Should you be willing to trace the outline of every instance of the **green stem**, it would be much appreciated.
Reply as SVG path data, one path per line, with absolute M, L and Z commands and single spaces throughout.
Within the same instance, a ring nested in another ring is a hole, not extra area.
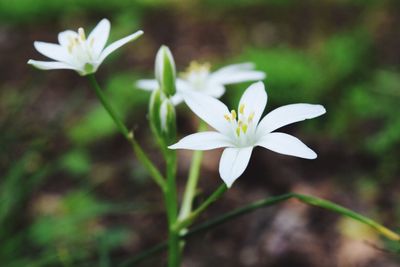
M 225 193 L 228 187 L 224 184 L 222 184 L 218 189 L 213 192 L 199 207 L 189 214 L 175 226 L 178 231 L 183 229 L 187 227 L 194 222 L 195 219 L 205 210 Z
M 167 213 L 169 235 L 168 238 L 168 267 L 177 267 L 180 265 L 181 257 L 181 249 L 179 243 L 179 232 L 174 229 L 174 225 L 175 225 L 177 221 L 178 211 L 178 204 L 176 188 L 176 151 L 169 150 L 166 154 L 167 189 L 164 194 Z
M 96 95 L 104 107 L 115 123 L 118 129 L 123 135 L 126 139 L 129 139 L 129 131 L 123 123 L 118 117 L 116 112 L 107 100 L 107 98 L 102 91 L 94 75 L 95 74 L 91 74 L 87 76 L 92 86 L 95 91 Z
M 179 215 L 179 219 L 183 220 L 189 215 L 192 210 L 193 201 L 195 197 L 196 193 L 199 176 L 202 158 L 203 156 L 203 151 L 194 151 L 193 154 L 189 174 L 184 193 L 181 207 Z M 202 121 L 199 122 L 198 132 L 203 131 L 207 128 L 205 123 Z
M 319 198 L 301 194 L 295 194 L 294 192 L 293 197 L 304 203 L 326 209 L 335 212 L 353 219 L 371 227 L 382 235 L 389 239 L 396 241 L 400 241 L 400 236 L 396 233 L 382 225 L 371 219 L 358 213 L 339 205 L 334 203 L 330 201 Z
M 181 239 L 186 239 L 196 234 L 207 230 L 223 223 L 241 216 L 260 208 L 274 205 L 292 198 L 294 198 L 306 204 L 326 209 L 355 220 L 369 226 L 388 239 L 396 241 L 400 241 L 400 235 L 371 219 L 332 202 L 316 197 L 294 193 L 285 194 L 260 200 L 245 206 L 226 213 L 199 225 L 194 227 L 189 231 L 187 233 L 180 236 Z M 121 265 L 122 266 L 126 266 L 137 263 L 148 257 L 164 250 L 167 246 L 166 242 L 162 242 L 154 247 L 140 254 L 131 260 Z
M 87 76 L 98 98 L 102 104 L 105 109 L 113 120 L 118 129 L 122 134 L 130 143 L 135 153 L 138 158 L 147 169 L 155 182 L 160 186 L 163 191 L 167 190 L 166 189 L 166 183 L 164 178 L 137 142 L 133 135 L 119 118 L 116 112 L 113 108 L 109 103 L 106 97 L 102 91 L 93 73 Z

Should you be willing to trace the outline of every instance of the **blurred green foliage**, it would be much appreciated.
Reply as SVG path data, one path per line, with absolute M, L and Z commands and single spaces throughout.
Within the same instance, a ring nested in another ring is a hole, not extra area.
M 160 14 L 165 14 L 167 20 L 176 20 L 169 40 L 179 63 L 189 59 L 180 59 L 179 53 L 192 44 L 183 37 L 177 37 L 186 24 L 201 32 L 205 23 L 203 16 L 214 14 L 217 21 L 212 23 L 227 23 L 221 28 L 225 30 L 228 59 L 211 53 L 208 57 L 217 65 L 233 62 L 250 61 L 267 73 L 266 86 L 269 97 L 267 111 L 281 105 L 299 102 L 322 103 L 327 109 L 326 119 L 306 123 L 319 129 L 307 131 L 300 124 L 297 129 L 313 136 L 324 135 L 318 139 L 334 143 L 346 154 L 365 155 L 374 161 L 374 169 L 357 170 L 357 176 L 348 178 L 356 180 L 354 192 L 364 199 L 376 199 L 381 187 L 393 183 L 399 177 L 400 137 L 400 75 L 398 63 L 380 58 L 387 46 L 382 46 L 379 33 L 372 22 L 382 14 L 389 16 L 396 5 L 396 1 L 372 1 L 350 0 L 319 2 L 305 1 L 315 9 L 338 8 L 346 10 L 356 19 L 343 29 L 327 18 L 317 18 L 313 23 L 321 23 L 322 27 L 307 34 L 308 42 L 299 44 L 283 37 L 276 43 L 258 43 L 251 38 L 251 27 L 269 18 L 269 8 L 278 13 L 279 21 L 267 21 L 275 26 L 278 33 L 287 31 L 288 12 L 305 7 L 297 1 L 289 0 L 248 1 L 244 0 L 209 1 L 147 0 L 132 1 L 128 0 L 111 1 L 89 0 L 51 1 L 47 0 L 0 0 L 0 21 L 5 25 L 20 25 L 10 27 L 25 36 L 38 25 L 38 30 L 49 22 L 57 21 L 60 25 L 75 24 L 83 18 L 95 23 L 95 18 L 113 17 L 112 40 L 146 25 L 154 36 L 171 30 L 160 27 L 153 30 L 154 20 L 164 21 Z M 117 135 L 117 129 L 100 104 L 95 101 L 90 102 L 81 113 L 69 110 L 54 111 L 56 115 L 44 129 L 38 123 L 44 122 L 34 116 L 37 121 L 23 115 L 32 113 L 32 105 L 41 95 L 41 79 L 31 78 L 32 88 L 23 84 L 1 83 L 0 89 L 0 266 L 85 266 L 83 262 L 102 267 L 112 266 L 108 254 L 128 240 L 134 231 L 125 227 L 110 227 L 101 221 L 116 208 L 111 203 L 98 197 L 94 189 L 99 184 L 93 167 L 99 157 L 92 147 L 99 146 L 110 154 L 122 152 L 112 151 L 102 143 Z M 114 106 L 130 128 L 136 129 L 137 121 L 146 122 L 145 116 L 149 94 L 133 88 L 134 81 L 143 77 L 143 70 L 128 70 L 118 67 L 119 72 L 107 68 L 99 70 L 101 83 Z M 132 167 L 124 173 L 139 189 L 146 184 L 146 173 L 132 161 Z M 236 103 L 246 85 L 234 85 L 226 96 L 231 103 Z M 145 37 L 144 46 L 150 44 L 148 50 L 137 45 L 140 54 L 150 53 L 151 48 L 160 46 L 157 36 Z M 105 65 L 118 66 L 122 55 L 113 55 Z M 244 23 L 234 16 L 243 13 L 247 16 Z M 391 250 L 398 250 L 398 244 L 389 244 Z M 25 64 L 25 57 L 14 64 Z M 148 66 L 147 72 L 152 73 L 152 62 Z M 397 198 L 392 205 L 398 207 L 400 203 Z M 37 77 L 51 74 L 36 72 Z M 197 10 L 207 10 L 207 14 L 199 14 Z M 400 220 L 400 208 L 394 218 Z M 391 56 L 398 59 L 400 50 Z M 396 28 L 388 30 L 394 37 Z M 253 17 L 260 9 L 266 11 Z M 57 25 L 52 28 L 56 32 L 60 30 Z M 236 40 L 244 32 L 243 40 Z M 67 107 L 73 101 L 66 99 Z M 78 90 L 91 90 L 84 86 Z M 88 101 L 81 94 L 81 101 Z M 46 189 L 47 183 L 54 186 Z M 213 45 L 220 45 L 219 39 Z

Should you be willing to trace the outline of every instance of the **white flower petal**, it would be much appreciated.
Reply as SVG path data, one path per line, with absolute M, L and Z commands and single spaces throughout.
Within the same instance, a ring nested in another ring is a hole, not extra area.
M 117 49 L 125 44 L 134 40 L 141 36 L 143 33 L 144 32 L 140 30 L 136 32 L 119 40 L 112 43 L 103 50 L 100 56 L 99 60 L 99 64 L 110 54 Z
M 211 74 L 210 75 L 210 81 L 220 84 L 224 85 L 237 83 L 249 81 L 257 81 L 265 79 L 266 76 L 264 72 L 260 71 L 253 70 L 255 65 L 252 63 L 243 63 L 241 64 L 236 64 L 227 66 L 220 69 Z
M 74 31 L 70 30 L 65 30 L 67 31 L 60 32 L 58 35 L 58 40 L 61 46 L 64 46 L 62 47 L 67 48 L 70 43 L 70 39 L 71 40 L 75 38 L 78 38 L 78 33 Z
M 176 94 L 171 97 L 170 98 L 171 101 L 174 106 L 178 105 L 179 104 L 183 101 L 183 97 L 179 94 Z
M 195 92 L 191 92 L 187 91 L 180 94 L 183 96 L 184 100 L 191 110 L 199 117 L 212 127 L 218 131 L 222 133 L 226 133 L 230 130 L 230 126 L 228 122 L 224 117 L 225 114 L 229 114 L 229 111 L 225 104 L 218 100 L 212 97 L 201 93 Z
M 70 62 L 70 57 L 65 48 L 57 44 L 35 41 L 34 46 L 38 52 L 39 52 L 45 56 L 56 61 L 66 62 Z
M 266 77 L 265 73 L 261 71 L 257 71 L 253 70 L 255 71 L 240 71 L 228 73 L 215 73 L 211 74 L 211 78 L 210 76 L 211 81 L 225 85 L 238 83 L 252 81 L 257 81 L 264 80 Z
M 185 80 L 178 78 L 176 80 L 176 90 L 180 92 L 183 92 L 190 91 L 194 90 L 190 84 L 191 83 L 189 83 Z
M 208 83 L 206 87 L 202 92 L 206 94 L 215 98 L 220 98 L 225 92 L 225 88 L 223 85 L 215 83 Z
M 76 68 L 65 63 L 53 61 L 44 61 L 30 60 L 26 63 L 30 64 L 39 69 L 45 70 L 58 69 L 70 69 L 80 71 L 82 70 L 76 69 Z
M 182 139 L 177 143 L 168 147 L 168 148 L 173 149 L 179 149 L 202 150 L 209 150 L 222 147 L 226 147 L 232 145 L 227 137 L 217 132 L 208 131 L 206 132 L 201 132 L 193 134 L 187 136 Z
M 240 71 L 241 70 L 253 70 L 255 66 L 254 63 L 248 62 L 244 62 L 246 63 L 233 64 L 223 67 L 214 72 L 214 74 L 223 74 Z
M 317 154 L 303 143 L 297 138 L 293 136 L 283 133 L 277 132 L 273 132 L 275 133 L 270 133 L 263 136 L 256 144 L 257 145 L 281 154 L 299 157 L 307 159 L 315 159 L 317 156 Z
M 143 90 L 149 91 L 153 91 L 158 89 L 159 87 L 159 85 L 157 81 L 153 79 L 141 79 L 143 80 L 138 80 L 135 84 L 136 87 Z
M 326 112 L 325 108 L 321 105 L 307 104 L 300 103 L 296 104 L 287 105 L 280 107 L 272 111 L 265 116 L 260 122 L 257 128 L 257 134 L 261 136 L 261 135 L 266 134 L 286 125 L 300 121 L 317 117 L 325 113 Z
M 95 58 L 98 58 L 100 55 L 105 46 L 109 36 L 110 28 L 110 24 L 109 20 L 105 19 L 102 19 L 91 32 L 88 37 L 87 40 L 88 44 L 93 50 L 93 54 Z
M 243 148 L 226 148 L 223 152 L 220 161 L 219 168 L 219 172 L 221 177 L 227 186 L 227 187 L 231 187 L 234 181 L 243 173 L 247 166 L 250 159 L 253 147 L 245 147 Z
M 253 118 L 253 122 L 257 124 L 265 108 L 267 101 L 267 94 L 265 90 L 264 85 L 262 82 L 257 82 L 248 87 L 242 96 L 240 100 L 238 109 L 238 111 L 243 104 L 244 106 L 244 111 L 247 116 L 249 116 L 253 111 L 254 113 Z

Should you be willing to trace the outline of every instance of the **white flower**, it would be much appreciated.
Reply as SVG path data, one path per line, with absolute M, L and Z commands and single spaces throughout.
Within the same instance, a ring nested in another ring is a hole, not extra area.
M 215 98 L 202 94 L 192 92 L 184 94 L 185 102 L 194 113 L 216 130 L 196 133 L 185 137 L 175 144 L 168 148 L 173 149 L 207 150 L 224 147 L 219 166 L 219 172 L 221 177 L 228 187 L 243 173 L 247 166 L 254 146 L 260 146 L 278 153 L 309 159 L 314 159 L 317 157 L 316 153 L 295 137 L 284 133 L 274 131 L 286 125 L 296 122 L 317 117 L 325 113 L 325 108 L 320 105 L 305 104 L 301 103 L 282 106 L 270 112 L 260 121 L 261 116 L 265 108 L 267 101 L 267 95 L 262 82 L 258 82 L 251 85 L 244 93 L 241 98 L 238 108 L 238 113 L 233 109 L 230 113 L 225 104 Z
M 210 96 L 217 98 L 221 97 L 225 92 L 225 85 L 251 81 L 257 81 L 265 79 L 266 76 L 264 72 L 254 70 L 254 64 L 250 63 L 245 63 L 230 65 L 211 73 L 209 64 L 200 64 L 196 62 L 192 62 L 186 72 L 182 73 L 181 78 L 177 78 L 176 85 L 177 92 L 171 99 L 175 105 L 179 104 L 183 99 L 182 95 L 184 92 L 193 91 L 201 92 Z M 136 84 L 137 87 L 144 90 L 155 90 L 159 88 L 159 86 L 156 80 L 148 80 L 139 80 Z
M 108 39 L 110 30 L 110 22 L 106 19 L 102 19 L 92 31 L 86 39 L 84 28 L 79 28 L 77 32 L 70 30 L 63 31 L 58 34 L 58 44 L 35 41 L 34 46 L 38 52 L 55 61 L 45 61 L 29 60 L 28 63 L 40 69 L 46 70 L 55 69 L 71 69 L 76 71 L 81 75 L 87 75 L 95 72 L 106 57 L 115 50 L 129 42 L 135 40 L 144 33 L 142 31 L 138 31 L 132 34 L 112 43 L 105 48 L 106 43 Z

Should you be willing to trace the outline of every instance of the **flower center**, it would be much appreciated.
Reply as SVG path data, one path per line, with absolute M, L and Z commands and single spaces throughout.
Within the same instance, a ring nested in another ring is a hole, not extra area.
M 231 113 L 225 114 L 224 117 L 232 126 L 234 130 L 236 136 L 240 138 L 241 134 L 246 135 L 247 132 L 248 134 L 249 127 L 252 127 L 253 125 L 254 112 L 250 112 L 249 114 L 246 114 L 245 109 L 245 104 L 241 104 L 239 108 L 239 116 L 237 116 L 237 112 L 235 110 L 231 110 Z
M 205 89 L 205 87 L 210 70 L 211 65 L 208 63 L 204 63 L 202 64 L 195 61 L 192 61 L 189 66 L 184 73 L 181 74 L 181 77 L 191 83 L 195 89 L 200 90 L 198 91 Z
M 74 49 L 78 47 L 82 47 L 85 43 L 86 41 L 86 37 L 85 32 L 83 28 L 79 28 L 78 31 L 78 36 L 76 37 L 69 37 L 69 43 L 67 48 L 68 48 L 69 53 L 72 53 Z M 93 43 L 94 39 L 93 40 L 92 38 L 91 43 Z
M 85 72 L 89 72 L 89 69 L 93 69 L 94 61 L 96 57 L 93 53 L 93 45 L 95 40 L 92 36 L 88 41 L 85 32 L 83 28 L 79 28 L 76 35 L 70 35 L 68 38 L 68 42 L 67 49 L 68 53 L 72 56 L 71 61 L 76 65 L 82 68 Z

